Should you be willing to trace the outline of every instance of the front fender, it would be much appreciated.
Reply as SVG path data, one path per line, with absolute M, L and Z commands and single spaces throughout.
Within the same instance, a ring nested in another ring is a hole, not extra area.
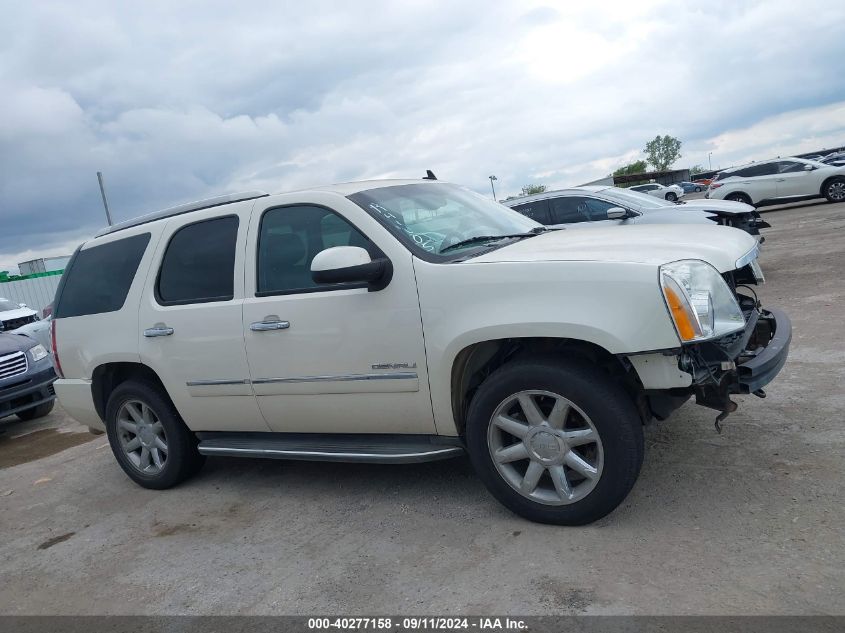
M 657 267 L 651 264 L 623 262 L 573 261 L 510 262 L 434 264 L 415 260 L 415 265 L 436 426 L 440 434 L 456 433 L 451 406 L 451 368 L 460 351 L 471 345 L 485 341 L 512 338 L 555 338 L 586 341 L 617 355 L 677 347 L 679 342 L 658 286 Z

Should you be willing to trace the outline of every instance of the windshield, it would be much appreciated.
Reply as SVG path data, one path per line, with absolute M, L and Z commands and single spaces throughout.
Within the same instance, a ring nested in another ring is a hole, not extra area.
M 599 192 L 600 194 L 624 204 L 632 205 L 641 208 L 656 209 L 668 206 L 673 206 L 672 204 L 650 195 L 636 191 L 614 187 L 610 187 Z
M 8 300 L 4 298 L 0 298 L 0 312 L 16 310 L 20 309 L 19 305 Z
M 380 188 L 360 192 L 347 196 L 384 225 L 412 251 L 425 259 L 444 260 L 466 255 L 470 251 L 480 252 L 491 247 L 506 244 L 506 240 L 495 241 L 497 237 L 521 235 L 544 229 L 542 225 L 494 201 L 459 186 L 444 183 L 440 184 L 411 184 Z M 458 243 L 478 238 L 465 244 Z

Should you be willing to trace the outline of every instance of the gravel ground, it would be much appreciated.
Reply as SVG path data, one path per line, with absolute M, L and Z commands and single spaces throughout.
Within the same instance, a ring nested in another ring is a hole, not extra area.
M 841 333 L 845 288 L 841 277 L 845 256 L 845 205 L 818 204 L 776 210 L 765 215 L 772 224 L 761 260 L 768 282 L 759 293 L 766 304 L 784 307 L 793 318 L 794 336 L 790 360 L 763 400 L 746 396 L 720 436 L 713 431 L 715 412 L 687 404 L 668 421 L 648 427 L 645 465 L 634 491 L 616 512 L 587 528 L 537 526 L 512 515 L 490 498 L 464 459 L 410 466 L 346 465 L 211 458 L 200 477 L 174 490 L 159 493 L 138 488 L 119 471 L 103 436 L 92 437 L 59 410 L 35 423 L 9 425 L 0 439 L 0 614 L 307 614 L 318 613 L 719 614 L 845 614 L 845 428 L 845 336 Z

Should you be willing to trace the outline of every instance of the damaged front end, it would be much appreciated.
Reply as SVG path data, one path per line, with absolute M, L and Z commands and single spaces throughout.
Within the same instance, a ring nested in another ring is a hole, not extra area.
M 783 311 L 776 309 L 762 309 L 757 300 L 743 295 L 739 295 L 743 312 L 747 318 L 745 329 L 721 338 L 684 347 L 679 358 L 679 368 L 692 375 L 692 388 L 697 404 L 721 411 L 715 422 L 717 431 L 721 432 L 721 422 L 738 407 L 729 397 L 733 394 L 753 394 L 761 398 L 767 397 L 763 387 L 773 380 L 781 370 L 787 359 L 792 334 L 790 320 Z
M 766 395 L 763 388 L 777 376 L 787 359 L 792 334 L 790 320 L 782 310 L 764 309 L 752 287 L 764 281 L 757 259 L 756 248 L 737 261 L 735 269 L 716 278 L 717 273 L 705 262 L 683 261 L 661 266 L 661 281 L 667 305 L 682 344 L 681 348 L 662 352 L 677 360 L 677 368 L 688 380 L 683 388 L 647 391 L 649 407 L 654 416 L 662 419 L 691 396 L 695 397 L 696 403 L 720 411 L 715 423 L 717 431 L 721 432 L 721 422 L 738 407 L 730 398 L 735 394 L 753 394 L 762 398 Z

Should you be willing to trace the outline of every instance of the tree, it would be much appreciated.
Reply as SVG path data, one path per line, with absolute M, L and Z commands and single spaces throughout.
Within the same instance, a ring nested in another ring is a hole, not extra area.
M 706 171 L 703 167 L 703 166 L 697 164 L 689 168 L 690 174 L 694 175 L 702 173 Z
M 682 144 L 681 141 L 669 135 L 663 136 L 658 135 L 651 141 L 646 144 L 644 150 L 648 163 L 654 166 L 657 171 L 665 171 L 675 162 L 681 157 L 680 149 Z
M 613 172 L 614 176 L 626 175 L 642 173 L 647 171 L 647 165 L 646 161 L 638 160 L 622 167 L 621 167 Z
M 521 191 L 523 196 L 527 196 L 542 193 L 546 191 L 546 186 L 537 184 L 529 184 L 523 186 Z

